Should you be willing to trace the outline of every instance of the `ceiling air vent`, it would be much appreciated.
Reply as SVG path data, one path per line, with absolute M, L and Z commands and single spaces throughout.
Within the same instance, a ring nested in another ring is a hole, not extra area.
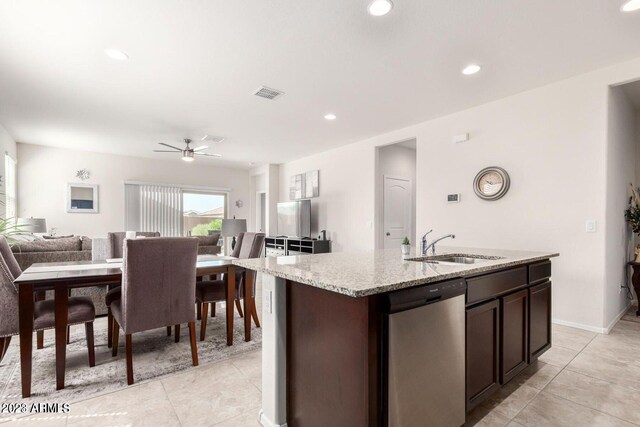
M 277 98 L 284 94 L 284 92 L 264 86 L 259 87 L 254 93 L 254 95 L 258 96 L 263 98 L 272 100 Z
M 220 143 L 224 141 L 225 139 L 225 137 L 210 135 L 206 135 L 201 138 L 201 141 L 206 142 L 216 143 Z

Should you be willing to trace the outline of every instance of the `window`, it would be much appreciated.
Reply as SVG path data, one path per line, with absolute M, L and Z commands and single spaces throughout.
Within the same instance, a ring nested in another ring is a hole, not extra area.
M 5 173 L 6 177 L 5 181 L 6 185 L 5 196 L 5 218 L 16 218 L 17 205 L 16 170 L 16 161 L 7 154 L 5 154 Z
M 185 234 L 194 236 L 203 235 L 208 235 L 210 230 L 220 230 L 222 221 L 226 216 L 227 197 L 226 193 L 197 192 L 184 190 L 183 193 L 183 229 Z

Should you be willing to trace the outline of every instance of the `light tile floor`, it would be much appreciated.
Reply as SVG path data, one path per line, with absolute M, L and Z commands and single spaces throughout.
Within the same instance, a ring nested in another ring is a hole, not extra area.
M 633 306 L 608 336 L 559 325 L 553 325 L 552 348 L 494 396 L 467 415 L 467 426 L 627 426 L 640 425 L 640 408 L 637 403 L 637 395 L 640 390 L 640 319 L 633 314 L 637 308 Z
M 637 403 L 637 396 L 640 389 L 640 318 L 627 314 L 607 336 L 558 325 L 553 325 L 553 347 L 536 363 L 528 368 L 490 399 L 467 415 L 467 425 L 490 426 L 623 426 L 640 425 L 640 410 Z M 191 370 L 70 405 L 70 414 L 55 417 L 31 416 L 13 423 L 22 426 L 138 426 L 259 426 L 257 420 L 261 399 L 261 381 L 260 350 L 223 361 L 200 366 Z

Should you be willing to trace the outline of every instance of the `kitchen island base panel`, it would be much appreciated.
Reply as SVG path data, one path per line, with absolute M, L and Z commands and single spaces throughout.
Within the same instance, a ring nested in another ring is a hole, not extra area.
M 293 282 L 286 282 L 287 329 L 287 424 L 298 426 L 312 425 L 361 426 L 379 425 L 380 399 L 380 379 L 379 349 L 381 345 L 381 312 L 377 297 L 354 298 Z
M 262 273 L 263 300 L 262 311 L 262 406 L 260 413 L 260 423 L 266 427 L 287 427 L 286 408 L 286 324 L 286 280 Z

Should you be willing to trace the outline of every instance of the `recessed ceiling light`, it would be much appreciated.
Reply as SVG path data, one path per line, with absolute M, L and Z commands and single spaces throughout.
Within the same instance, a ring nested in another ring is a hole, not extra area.
M 621 11 L 626 12 L 630 12 L 635 11 L 640 9 L 640 0 L 630 0 L 626 2 L 621 6 Z
M 104 51 L 106 55 L 113 59 L 123 61 L 123 60 L 127 60 L 129 57 L 127 54 L 119 50 L 115 49 L 107 49 Z
M 377 16 L 381 16 L 385 15 L 390 12 L 393 7 L 393 4 L 391 0 L 373 0 L 368 6 L 368 11 L 370 15 Z
M 334 114 L 327 114 L 323 117 L 327 120 L 334 120 L 338 117 Z
M 479 65 L 475 64 L 470 64 L 463 69 L 462 72 L 465 75 L 470 75 L 475 74 L 481 70 L 481 68 Z

